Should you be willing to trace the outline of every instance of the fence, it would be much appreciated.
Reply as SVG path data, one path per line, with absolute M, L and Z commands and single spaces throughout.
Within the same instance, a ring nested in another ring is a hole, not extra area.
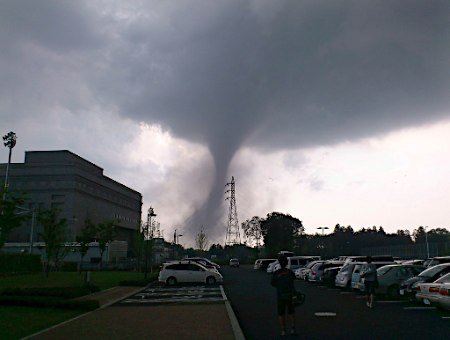
M 429 257 L 442 256 L 446 256 L 450 255 L 450 242 L 441 242 L 437 243 L 428 243 L 428 250 L 426 243 L 421 243 L 410 245 L 391 246 L 362 248 L 361 250 L 362 254 L 367 255 L 390 255 L 406 259 L 419 258 L 423 259 Z

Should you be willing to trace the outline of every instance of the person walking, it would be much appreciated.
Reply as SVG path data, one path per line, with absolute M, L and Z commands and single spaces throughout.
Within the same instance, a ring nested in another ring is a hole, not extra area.
M 376 289 L 378 285 L 377 274 L 377 270 L 376 265 L 372 263 L 372 259 L 369 255 L 366 262 L 368 263 L 363 266 L 362 275 L 361 275 L 364 280 L 365 291 L 367 296 L 366 303 L 367 307 L 372 308 L 373 306 L 375 289 Z
M 295 323 L 295 312 L 292 300 L 295 290 L 294 284 L 295 278 L 295 274 L 290 269 L 286 268 L 288 261 L 286 256 L 282 255 L 277 258 L 281 268 L 274 272 L 271 281 L 272 286 L 276 287 L 277 293 L 277 310 L 282 336 L 286 335 L 286 310 L 291 322 L 291 329 L 290 334 L 296 334 Z

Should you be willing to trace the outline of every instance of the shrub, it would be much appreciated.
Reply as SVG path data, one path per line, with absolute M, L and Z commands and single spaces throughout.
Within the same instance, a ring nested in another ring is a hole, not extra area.
M 40 297 L 55 297 L 67 299 L 70 299 L 86 295 L 100 290 L 99 286 L 87 285 L 80 287 L 55 287 L 33 288 L 9 288 L 3 289 L 0 293 L 1 296 L 17 296 Z
M 40 272 L 42 269 L 42 267 L 40 255 L 18 254 L 0 253 L 0 273 L 4 274 L 17 273 L 29 273 Z
M 33 296 L 0 296 L 0 305 L 18 306 L 41 307 L 50 307 L 66 309 L 93 310 L 99 307 L 99 302 L 95 300 L 67 300 L 55 297 Z

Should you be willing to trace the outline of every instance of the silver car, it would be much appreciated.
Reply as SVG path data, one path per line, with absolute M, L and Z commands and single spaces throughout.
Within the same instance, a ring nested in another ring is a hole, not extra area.
M 400 294 L 400 284 L 404 281 L 410 278 L 418 275 L 425 267 L 417 265 L 399 264 L 395 265 L 388 265 L 381 267 L 377 269 L 377 275 L 379 286 L 376 290 L 376 293 L 385 294 L 389 297 L 394 298 L 398 298 Z

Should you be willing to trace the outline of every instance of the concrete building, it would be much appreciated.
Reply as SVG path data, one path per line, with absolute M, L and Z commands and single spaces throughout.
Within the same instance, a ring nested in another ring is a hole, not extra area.
M 60 212 L 60 217 L 68 219 L 69 233 L 67 242 L 75 241 L 76 236 L 79 235 L 86 219 L 96 223 L 114 220 L 117 232 L 115 239 L 121 241 L 126 241 L 129 246 L 133 241 L 134 233 L 140 224 L 142 203 L 142 195 L 138 192 L 105 176 L 102 168 L 67 150 L 59 151 L 25 151 L 25 163 L 12 163 L 9 170 L 9 191 L 24 191 L 27 199 L 26 209 L 41 209 L 58 208 Z M 31 219 L 27 224 L 13 230 L 6 242 L 30 242 Z M 39 236 L 40 226 L 36 223 L 33 238 L 34 242 L 41 241 Z M 0 164 L 0 182 L 4 181 L 6 170 L 6 164 Z

